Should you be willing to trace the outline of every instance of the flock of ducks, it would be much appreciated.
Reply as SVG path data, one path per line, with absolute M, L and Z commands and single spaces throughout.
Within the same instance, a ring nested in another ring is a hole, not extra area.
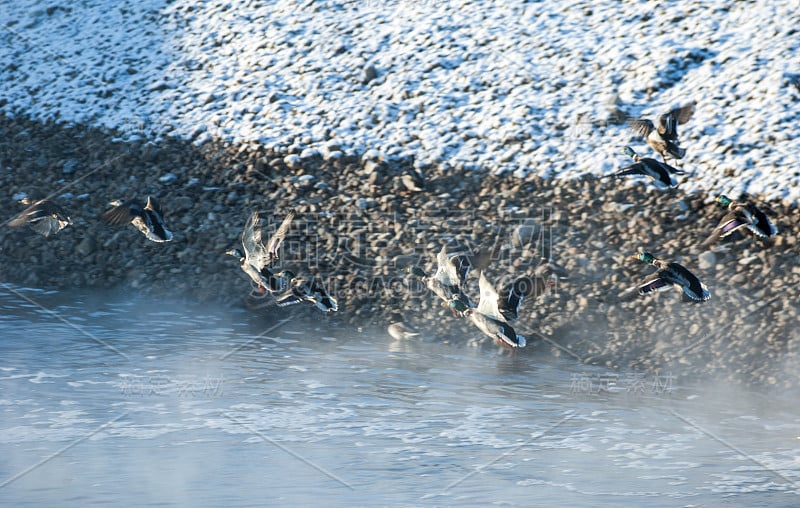
M 648 119 L 635 119 L 628 124 L 637 135 L 644 138 L 648 145 L 661 155 L 662 161 L 641 157 L 631 148 L 626 146 L 622 151 L 634 159 L 634 164 L 622 168 L 611 176 L 621 177 L 631 175 L 647 175 L 659 188 L 675 188 L 678 184 L 673 175 L 681 175 L 685 172 L 668 164 L 666 159 L 682 159 L 687 151 L 679 145 L 678 126 L 687 122 L 693 115 L 697 103 L 693 101 L 675 108 L 659 116 L 656 124 Z M 715 202 L 726 207 L 728 211 L 702 246 L 708 246 L 736 232 L 746 232 L 762 239 L 767 239 L 777 235 L 777 229 L 764 212 L 751 202 L 736 202 L 724 195 L 715 196 Z M 648 252 L 639 252 L 631 257 L 642 262 L 652 264 L 658 268 L 654 278 L 638 286 L 638 293 L 644 295 L 666 290 L 676 287 L 682 291 L 685 299 L 697 302 L 707 301 L 710 297 L 710 292 L 698 277 L 681 264 L 663 261 Z
M 261 219 L 258 212 L 254 212 L 249 219 L 241 236 L 243 250 L 233 249 L 225 252 L 239 259 L 241 268 L 250 278 L 255 287 L 253 295 L 263 299 L 269 297 L 270 303 L 281 308 L 307 301 L 326 313 L 338 311 L 337 299 L 329 295 L 318 279 L 300 277 L 288 270 L 273 272 L 270 267 L 279 259 L 279 249 L 290 228 L 295 212 L 291 210 L 278 229 L 265 245 L 262 241 Z M 157 243 L 170 242 L 174 234 L 167 228 L 160 204 L 153 196 L 147 196 L 144 204 L 135 199 L 123 202 L 117 201 L 111 203 L 111 208 L 101 214 L 99 218 L 106 223 L 115 226 L 131 224 L 149 240 Z M 72 221 L 64 209 L 49 199 L 39 200 L 31 203 L 26 197 L 20 201 L 29 206 L 6 224 L 11 227 L 28 226 L 36 232 L 47 237 L 71 225 Z
M 436 258 L 437 270 L 431 277 L 419 266 L 408 267 L 408 274 L 417 278 L 449 308 L 454 316 L 468 319 L 484 334 L 510 347 L 519 348 L 526 346 L 526 338 L 516 332 L 510 323 L 518 318 L 520 306 L 527 297 L 541 294 L 559 278 L 565 276 L 565 271 L 550 261 L 539 266 L 534 275 L 521 277 L 497 291 L 481 269 L 478 279 L 480 294 L 477 304 L 467 295 L 465 289 L 474 260 L 463 254 L 449 255 L 444 245 Z M 339 309 L 336 299 L 328 293 L 318 278 L 299 276 L 288 270 L 275 271 L 274 266 L 279 259 L 279 250 L 290 229 L 296 214 L 292 209 L 266 243 L 262 239 L 262 222 L 259 212 L 254 212 L 248 220 L 241 235 L 242 249 L 235 248 L 225 253 L 238 259 L 242 270 L 252 282 L 251 296 L 266 301 L 268 305 L 282 307 L 307 302 L 324 312 L 335 312 Z M 667 159 L 682 159 L 687 151 L 679 144 L 678 127 L 691 119 L 696 103 L 690 102 L 659 116 L 656 122 L 641 118 L 629 122 L 630 128 L 661 156 L 661 160 L 639 156 L 631 147 L 626 146 L 623 150 L 634 162 L 609 176 L 617 177 L 636 175 L 648 176 L 659 188 L 675 188 L 678 184 L 673 175 L 681 175 L 685 172 L 668 164 Z M 161 243 L 171 241 L 173 237 L 165 223 L 161 207 L 153 196 L 147 196 L 143 205 L 139 199 L 111 203 L 111 208 L 100 215 L 101 220 L 111 225 L 132 225 L 150 241 Z M 702 302 L 710 299 L 710 292 L 696 275 L 679 263 L 664 261 L 647 252 L 637 252 L 632 258 L 657 267 L 655 275 L 636 287 L 641 296 L 677 287 L 688 301 Z M 722 194 L 714 200 L 728 210 L 703 246 L 707 246 L 738 231 L 763 239 L 769 239 L 777 234 L 777 229 L 766 214 L 752 202 L 737 202 Z M 21 202 L 30 206 L 6 223 L 12 227 L 28 226 L 45 237 L 58 233 L 73 222 L 59 205 L 48 199 L 32 202 L 24 197 Z M 390 325 L 389 331 L 393 336 L 410 337 L 417 334 L 398 322 Z
M 431 277 L 420 266 L 412 266 L 407 269 L 408 274 L 421 280 L 430 291 L 440 298 L 456 317 L 468 318 L 481 332 L 505 345 L 515 348 L 526 347 L 526 337 L 515 331 L 510 322 L 517 319 L 521 305 L 527 297 L 543 295 L 548 287 L 555 285 L 555 280 L 566 276 L 566 272 L 561 267 L 550 261 L 538 266 L 533 277 L 523 276 L 504 286 L 499 294 L 481 269 L 479 277 L 479 299 L 476 305 L 465 291 L 470 270 L 474 267 L 472 258 L 462 254 L 448 255 L 444 244 L 437 256 L 437 270 Z
M 480 298 L 476 306 L 464 291 L 471 263 L 462 255 L 448 256 L 444 246 L 437 256 L 437 270 L 433 276 L 427 276 L 420 267 L 410 267 L 409 273 L 420 278 L 430 290 L 450 308 L 454 315 L 468 318 L 484 334 L 510 347 L 520 348 L 526 345 L 526 338 L 516 332 L 509 323 L 517 318 L 518 312 L 524 298 L 530 294 L 524 289 L 535 287 L 531 282 L 538 279 L 522 278 L 507 286 L 499 294 L 481 271 L 479 278 Z M 690 102 L 674 108 L 658 117 L 656 122 L 642 117 L 629 122 L 629 127 L 661 156 L 661 160 L 639 156 L 629 145 L 623 148 L 624 153 L 633 158 L 633 163 L 610 175 L 616 177 L 639 175 L 648 176 L 660 189 L 675 188 L 678 184 L 674 176 L 686 174 L 683 170 L 668 164 L 668 159 L 683 159 L 687 150 L 679 145 L 678 126 L 687 122 L 694 114 L 696 103 Z M 693 273 L 680 263 L 661 260 L 649 252 L 637 252 L 631 258 L 657 267 L 657 272 L 633 289 L 641 296 L 676 288 L 681 291 L 684 301 L 706 302 L 710 297 L 709 288 Z M 769 239 L 777 234 L 777 230 L 766 214 L 753 203 L 734 201 L 724 195 L 718 195 L 714 201 L 727 208 L 727 212 L 703 245 L 708 246 L 736 232 L 747 233 L 762 239 Z M 399 329 L 395 322 L 389 332 L 397 335 L 408 334 L 408 329 Z M 552 263 L 548 263 L 549 277 L 555 277 Z
M 121 225 L 132 224 L 151 241 L 160 243 L 172 241 L 173 235 L 166 227 L 160 205 L 154 197 L 148 196 L 144 205 L 137 200 L 130 200 L 125 202 L 115 201 L 111 203 L 111 208 L 100 215 L 100 219 L 111 225 Z M 32 202 L 25 196 L 19 202 L 30 205 L 7 223 L 8 226 L 15 227 L 27 226 L 46 237 L 59 232 L 73 223 L 65 210 L 54 202 L 48 199 L 43 199 Z

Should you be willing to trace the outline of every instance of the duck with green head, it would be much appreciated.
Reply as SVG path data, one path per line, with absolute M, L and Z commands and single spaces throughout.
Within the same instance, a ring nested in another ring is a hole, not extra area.
M 723 217 L 711 235 L 703 245 L 709 245 L 738 231 L 746 231 L 758 238 L 767 239 L 776 235 L 778 231 L 767 215 L 754 204 L 749 202 L 740 202 L 734 201 L 724 195 L 719 195 L 714 199 L 717 203 L 727 208 L 728 212 Z
M 675 262 L 665 262 L 657 258 L 648 252 L 640 252 L 630 257 L 645 263 L 651 264 L 658 268 L 655 277 L 638 286 L 639 295 L 644 295 L 667 290 L 674 287 L 680 289 L 687 299 L 698 302 L 707 300 L 711 297 L 708 288 L 701 282 L 699 278 L 682 265 Z
M 663 189 L 677 187 L 678 183 L 672 175 L 675 174 L 684 174 L 684 171 L 673 167 L 663 162 L 650 158 L 641 158 L 631 147 L 627 146 L 621 151 L 634 159 L 634 163 L 623 168 L 613 174 L 613 176 L 620 177 L 632 175 L 642 175 L 651 178 L 656 185 Z

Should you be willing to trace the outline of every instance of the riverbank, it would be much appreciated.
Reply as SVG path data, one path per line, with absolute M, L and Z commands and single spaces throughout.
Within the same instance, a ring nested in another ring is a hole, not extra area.
M 13 198 L 23 192 L 35 199 L 50 195 L 69 212 L 74 224 L 52 238 L 43 238 L 28 230 L 0 229 L 0 281 L 50 289 L 114 287 L 161 296 L 175 296 L 226 305 L 242 305 L 250 285 L 234 260 L 223 251 L 236 246 L 247 216 L 255 209 L 265 212 L 269 229 L 292 207 L 298 218 L 285 247 L 283 263 L 296 271 L 319 275 L 339 300 L 339 314 L 325 317 L 312 308 L 294 308 L 291 315 L 331 320 L 349 326 L 386 326 L 397 312 L 432 339 L 458 342 L 481 336 L 467 321 L 455 319 L 430 296 L 408 282 L 403 268 L 421 261 L 430 265 L 444 242 L 450 251 L 487 249 L 495 253 L 487 274 L 497 282 L 533 272 L 544 254 L 566 268 L 571 275 L 548 294 L 524 304 L 517 328 L 532 337 L 531 348 L 545 348 L 587 363 L 780 387 L 800 385 L 800 340 L 797 329 L 800 270 L 796 265 L 798 209 L 780 200 L 769 203 L 780 234 L 771 246 L 745 239 L 726 240 L 708 252 L 700 246 L 725 212 L 704 194 L 651 190 L 644 182 L 587 178 L 572 180 L 544 179 L 531 173 L 524 177 L 424 164 L 417 175 L 414 162 L 350 156 L 332 146 L 323 154 L 275 153 L 260 146 L 211 140 L 201 145 L 169 138 L 156 143 L 118 141 L 119 133 L 0 116 L 0 143 L 3 221 L 23 210 Z M 711 300 L 702 304 L 683 303 L 676 291 L 647 298 L 626 298 L 625 290 L 645 280 L 653 269 L 628 258 L 639 248 L 688 266 L 711 288 Z M 158 196 L 175 239 L 166 245 L 149 242 L 132 227 L 114 228 L 96 220 L 112 200 L 150 195 Z

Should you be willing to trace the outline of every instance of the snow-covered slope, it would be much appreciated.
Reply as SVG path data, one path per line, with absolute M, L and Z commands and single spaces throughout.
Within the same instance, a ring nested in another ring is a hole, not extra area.
M 698 103 L 694 118 L 679 130 L 687 153 L 682 165 L 690 174 L 680 185 L 693 190 L 761 193 L 768 197 L 800 201 L 799 91 L 791 82 L 800 71 L 800 10 L 794 0 L 739 2 L 687 0 L 659 4 L 645 1 L 547 2 L 539 3 L 443 0 L 331 1 L 327 2 L 152 0 L 124 3 L 107 0 L 61 3 L 21 0 L 0 8 L 0 110 L 13 114 L 117 128 L 128 137 L 174 135 L 200 143 L 212 137 L 259 143 L 287 153 L 318 150 L 327 156 L 338 150 L 389 157 L 413 155 L 420 164 L 439 163 L 523 174 L 530 172 L 567 178 L 589 172 L 607 173 L 627 162 L 619 148 L 631 142 L 642 153 L 653 155 L 620 121 L 620 114 L 655 116 L 673 105 L 692 99 Z

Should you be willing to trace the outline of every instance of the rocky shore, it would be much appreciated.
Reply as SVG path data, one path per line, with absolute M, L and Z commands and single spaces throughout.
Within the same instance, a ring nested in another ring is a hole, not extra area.
M 355 157 L 329 145 L 323 152 L 269 152 L 261 147 L 209 141 L 199 146 L 172 138 L 159 143 L 117 141 L 118 133 L 0 116 L 0 176 L 4 222 L 24 208 L 14 200 L 23 192 L 35 199 L 50 195 L 69 212 L 74 224 L 48 239 L 25 229 L 0 228 L 0 280 L 4 282 L 49 289 L 117 287 L 164 297 L 180 297 L 234 306 L 245 304 L 250 286 L 234 259 L 223 252 L 238 245 L 240 232 L 252 210 L 263 210 L 269 231 L 293 207 L 299 217 L 285 245 L 282 263 L 298 272 L 319 275 L 339 301 L 339 313 L 328 317 L 311 308 L 291 308 L 292 315 L 327 319 L 347 326 L 384 327 L 399 314 L 430 339 L 457 342 L 481 335 L 465 320 L 457 320 L 403 271 L 415 262 L 431 265 L 444 242 L 451 252 L 485 250 L 494 255 L 486 274 L 498 284 L 532 272 L 545 256 L 565 267 L 571 275 L 546 294 L 524 304 L 517 329 L 531 338 L 527 350 L 546 350 L 592 364 L 670 373 L 687 378 L 712 378 L 784 388 L 800 386 L 800 332 L 797 327 L 800 268 L 797 264 L 799 208 L 788 203 L 768 202 L 780 234 L 770 245 L 743 238 L 727 239 L 709 250 L 700 246 L 725 212 L 705 195 L 655 191 L 641 181 L 587 178 L 566 181 L 529 176 L 524 178 L 450 167 L 414 165 L 414 161 L 383 161 L 368 153 Z M 701 304 L 686 303 L 672 290 L 647 298 L 626 296 L 626 290 L 645 280 L 654 269 L 629 258 L 638 248 L 681 263 L 701 277 L 711 290 L 711 300 Z M 150 243 L 132 227 L 113 228 L 96 219 L 112 200 L 150 195 L 158 197 L 175 240 L 165 244 Z M 287 311 L 263 307 L 253 312 L 282 313 Z

